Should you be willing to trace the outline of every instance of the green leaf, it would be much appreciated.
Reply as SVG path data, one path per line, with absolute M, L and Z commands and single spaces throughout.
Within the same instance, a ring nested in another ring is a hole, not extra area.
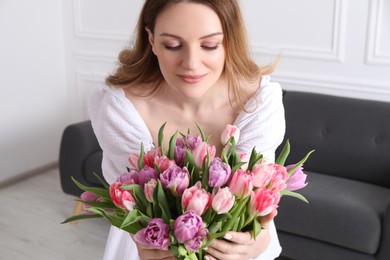
M 256 216 L 253 220 L 253 224 L 252 235 L 255 240 L 256 238 L 260 233 L 262 229 L 261 225 L 258 218 Z
M 205 135 L 203 131 L 200 126 L 196 123 L 195 123 L 198 129 L 202 139 L 202 141 L 206 142 L 207 140 L 205 137 Z
M 158 134 L 158 146 L 162 148 L 163 148 L 164 133 L 164 129 L 166 125 L 166 121 L 160 128 Z
M 176 144 L 177 137 L 178 131 L 176 131 L 174 135 L 170 138 L 168 153 L 168 156 L 167 156 L 170 160 L 174 160 L 174 152 Z
M 208 227 L 209 233 L 217 233 L 222 227 L 222 221 L 216 221 L 218 222 L 213 222 L 213 224 Z
M 72 176 L 71 178 L 76 185 L 82 190 L 87 191 L 89 191 L 93 193 L 106 199 L 111 200 L 111 198 L 109 194 L 109 191 L 105 189 L 101 188 L 93 187 L 89 187 L 84 185 L 79 182 Z
M 117 209 L 117 205 L 116 207 L 111 201 L 84 201 L 80 199 L 76 199 L 76 201 L 78 201 L 90 206 L 93 207 L 108 209 Z
M 207 191 L 209 187 L 208 183 L 209 179 L 209 175 L 210 159 L 210 155 L 208 149 L 207 150 L 207 156 L 204 157 L 202 164 L 202 188 L 206 190 Z
M 158 204 L 161 209 L 162 213 L 162 220 L 163 218 L 166 223 L 169 223 L 170 218 L 171 220 L 171 215 L 169 205 L 163 188 L 160 180 L 158 180 L 157 184 L 155 189 L 157 190 L 157 202 L 159 202 L 154 204 Z
M 141 148 L 138 161 L 138 169 L 140 169 L 144 168 L 144 145 L 141 141 Z
M 119 228 L 120 228 L 122 222 L 122 218 L 116 215 L 108 214 L 105 210 L 97 208 L 90 207 L 92 208 L 85 209 L 87 210 L 95 213 L 105 218 L 113 225 Z
M 284 165 L 287 158 L 290 152 L 290 146 L 289 139 L 287 139 L 283 148 L 276 161 L 276 164 L 283 165 Z
M 282 197 L 284 195 L 294 197 L 299 199 L 307 203 L 309 203 L 307 199 L 302 195 L 298 193 L 288 190 L 282 190 L 281 193 Z
M 300 161 L 292 168 L 288 171 L 289 176 L 290 175 L 296 171 L 297 168 L 298 170 L 298 167 L 302 166 L 304 162 L 308 159 L 312 152 L 313 154 L 314 150 L 312 150 L 308 153 L 307 153 L 305 157 Z
M 246 162 L 239 162 L 238 164 L 237 162 L 231 170 L 232 174 L 233 173 L 238 170 L 241 166 L 246 164 Z
M 236 145 L 234 137 L 232 135 L 232 138 L 231 136 L 227 142 L 228 145 L 230 143 L 231 144 L 228 155 L 227 154 L 228 159 L 230 159 L 231 160 L 234 156 L 236 153 Z
M 104 187 L 105 189 L 109 189 L 109 184 L 107 182 L 94 172 L 93 173 L 94 175 Z
M 261 159 L 262 159 L 263 155 L 262 154 L 257 152 L 255 149 L 255 147 L 253 147 L 250 158 L 248 164 L 248 170 L 251 171 L 252 171 L 253 168 L 256 163 Z
M 135 229 L 140 229 L 147 225 L 147 223 L 152 219 L 145 215 L 141 212 L 137 210 L 133 210 L 128 213 L 126 217 L 123 221 L 121 227 L 121 229 L 125 228 L 130 226 Z M 142 223 L 143 225 L 140 224 Z
M 76 215 L 68 218 L 62 222 L 60 223 L 63 224 L 79 220 L 87 219 L 102 218 L 104 218 L 100 215 L 96 214 L 91 215 L 83 214 L 79 214 L 81 215 Z

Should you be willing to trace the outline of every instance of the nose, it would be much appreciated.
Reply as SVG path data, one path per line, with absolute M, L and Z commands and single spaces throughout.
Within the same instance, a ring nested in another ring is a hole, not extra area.
M 188 46 L 183 54 L 182 61 L 182 65 L 185 69 L 190 70 L 196 70 L 198 67 L 200 63 L 200 55 L 199 51 L 196 47 L 192 46 Z

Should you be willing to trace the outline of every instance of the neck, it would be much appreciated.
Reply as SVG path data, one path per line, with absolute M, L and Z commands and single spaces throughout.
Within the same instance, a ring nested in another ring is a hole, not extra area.
M 209 89 L 202 95 L 197 96 L 195 93 L 193 96 L 187 95 L 170 86 L 165 82 L 162 86 L 159 92 L 164 101 L 178 108 L 183 112 L 183 116 L 194 117 L 204 114 L 205 111 L 215 111 L 222 106 L 226 106 L 227 103 L 229 103 L 229 99 L 227 83 L 222 79 Z

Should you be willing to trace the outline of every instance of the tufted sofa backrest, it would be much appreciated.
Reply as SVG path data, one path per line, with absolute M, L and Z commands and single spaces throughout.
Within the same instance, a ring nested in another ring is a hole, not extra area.
M 310 149 L 316 149 L 304 166 L 305 170 L 362 181 L 390 188 L 390 103 L 377 101 L 357 99 L 319 94 L 293 91 L 285 91 L 284 98 L 286 121 L 286 133 L 285 138 L 290 140 L 291 150 L 287 163 L 298 162 Z

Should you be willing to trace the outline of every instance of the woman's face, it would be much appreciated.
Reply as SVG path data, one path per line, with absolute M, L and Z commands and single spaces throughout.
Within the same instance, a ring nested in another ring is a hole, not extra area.
M 223 44 L 223 32 L 220 20 L 216 13 L 210 8 L 205 5 L 194 3 L 179 3 L 171 6 L 164 10 L 157 18 L 153 36 L 148 30 L 150 43 L 152 44 L 154 54 L 157 56 L 161 71 L 168 85 L 178 91 L 184 96 L 188 98 L 193 98 L 202 97 L 208 90 L 214 86 L 220 78 L 224 68 L 225 60 L 225 50 Z

